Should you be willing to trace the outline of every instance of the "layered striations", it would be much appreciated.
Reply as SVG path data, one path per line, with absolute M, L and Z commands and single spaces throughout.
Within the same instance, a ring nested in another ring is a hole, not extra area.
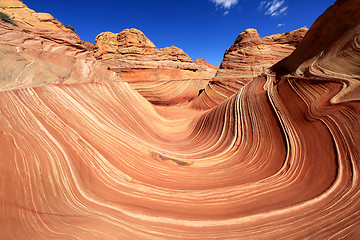
M 335 82 L 341 79 L 343 86 L 342 92 L 332 99 L 333 104 L 343 101 L 360 100 L 360 42 L 360 12 L 358 7 L 360 3 L 360 0 L 346 1 L 338 1 L 316 20 L 309 30 L 309 32 L 296 50 L 286 59 L 273 67 L 274 71 L 281 75 L 294 71 L 297 75 L 309 77 L 319 77 L 327 79 L 336 78 Z
M 110 79 L 115 80 L 116 75 L 106 69 L 106 67 L 96 60 L 88 50 L 91 46 L 85 42 L 81 41 L 75 33 L 53 18 L 50 14 L 42 13 L 37 13 L 29 9 L 19 0 L 7 0 L 0 2 L 0 11 L 11 18 L 11 22 L 0 21 L 0 90 L 7 90 L 25 87 L 59 83 L 72 83 L 101 81 Z
M 244 78 L 252 78 L 261 74 L 271 66 L 292 53 L 307 32 L 307 28 L 301 28 L 294 31 L 281 34 L 277 34 L 261 38 L 255 29 L 248 29 L 239 35 L 231 47 L 227 49 L 220 67 L 221 71 L 217 75 L 218 79 L 226 78 L 226 74 L 230 75 L 229 78 L 236 76 Z
M 212 108 L 230 96 L 234 94 L 246 84 L 257 76 L 265 72 L 268 72 L 268 68 L 292 53 L 307 32 L 307 28 L 302 28 L 281 34 L 277 34 L 261 38 L 258 33 L 257 30 L 250 28 L 241 33 L 230 48 L 226 50 L 223 60 L 215 77 L 206 88 L 203 97 L 193 104 L 194 107 L 199 107 Z
M 201 58 L 196 58 L 198 59 L 194 60 L 194 64 L 195 63 L 199 65 L 207 66 L 208 67 L 216 70 L 220 68 L 219 67 L 215 65 L 207 63 L 205 59 Z
M 190 101 L 195 98 L 198 94 L 199 89 L 204 88 L 208 82 L 216 73 L 216 69 L 212 66 L 205 64 L 198 64 L 192 61 L 190 57 L 181 49 L 174 46 L 157 49 L 155 45 L 139 30 L 135 29 L 126 29 L 117 34 L 106 32 L 99 34 L 96 38 L 96 42 L 94 56 L 111 70 L 115 72 L 125 81 L 146 98 L 153 103 L 160 104 L 172 104 L 186 101 Z
M 341 16 L 337 30 L 333 34 L 338 37 L 327 47 L 322 49 L 323 55 L 306 68 L 296 60 L 302 58 L 309 60 L 308 54 L 314 51 L 303 45 L 286 60 L 279 63 L 272 74 L 264 74 L 253 79 L 233 95 L 210 110 L 192 109 L 185 98 L 179 105 L 161 106 L 152 104 L 117 75 L 91 56 L 74 34 L 62 29 L 49 30 L 56 38 L 45 35 L 45 29 L 25 33 L 26 22 L 1 3 L 1 8 L 13 16 L 18 26 L 0 22 L 0 52 L 6 59 L 1 58 L 0 129 L 0 239 L 183 239 L 360 239 L 360 199 L 360 102 L 353 98 L 344 98 L 344 82 L 354 82 L 357 76 L 354 67 L 358 60 L 358 38 L 360 31 L 356 24 L 348 25 L 358 15 L 351 6 L 358 6 L 359 0 L 341 0 L 326 11 L 313 26 L 330 21 L 335 17 Z M 309 32 L 319 37 L 322 29 L 313 27 Z M 145 47 L 154 50 L 149 40 L 143 38 Z M 350 96 L 356 96 L 360 91 L 350 87 Z M 332 62 L 325 61 L 327 52 L 332 52 Z M 22 5 L 19 1 L 11 0 L 2 2 Z M 22 59 L 30 60 L 28 64 L 20 65 Z M 39 73 L 48 73 L 51 79 Z M 23 74 L 14 74 L 21 69 Z M 345 40 L 351 44 L 342 45 Z

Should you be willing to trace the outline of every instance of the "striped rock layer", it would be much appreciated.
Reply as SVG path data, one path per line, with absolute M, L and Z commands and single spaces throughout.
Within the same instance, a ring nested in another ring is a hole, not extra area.
M 204 93 L 193 105 L 196 109 L 200 105 L 205 105 L 207 109 L 216 106 L 227 98 L 234 94 L 246 84 L 257 76 L 265 72 L 268 72 L 268 68 L 292 53 L 303 38 L 307 32 L 307 28 L 302 28 L 281 34 L 277 34 L 261 38 L 255 29 L 249 28 L 239 35 L 230 48 L 226 50 L 223 60 L 215 76 L 206 87 Z
M 160 105 L 171 105 L 192 100 L 198 96 L 198 89 L 203 89 L 214 76 L 217 70 L 215 66 L 209 65 L 205 62 L 200 60 L 193 62 L 191 58 L 181 49 L 174 46 L 159 49 L 139 30 L 133 28 L 131 29 L 126 29 L 116 34 L 109 32 L 100 33 L 96 38 L 96 42 L 94 56 L 111 70 L 117 73 L 120 78 L 128 83 L 143 96 L 152 103 Z
M 296 52 L 274 67 L 274 73 L 256 77 L 234 94 L 209 110 L 191 108 L 191 102 L 168 106 L 154 105 L 93 56 L 71 33 L 63 29 L 36 30 L 22 19 L 22 11 L 30 11 L 19 1 L 11 0 L 0 2 L 1 11 L 8 13 L 17 24 L 0 22 L 0 52 L 8 58 L 1 58 L 0 127 L 0 239 L 259 239 L 360 239 L 360 114 L 359 91 L 356 84 L 359 79 L 359 36 L 359 0 L 339 0 L 317 20 Z M 337 38 L 317 53 L 308 49 L 307 41 L 318 35 L 320 41 L 327 42 L 326 27 L 332 26 L 330 19 L 340 16 L 344 21 L 336 21 Z M 297 62 L 302 51 L 307 61 Z

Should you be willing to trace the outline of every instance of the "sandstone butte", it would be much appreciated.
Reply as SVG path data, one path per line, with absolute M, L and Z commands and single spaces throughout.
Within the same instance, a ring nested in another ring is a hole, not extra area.
M 114 71 L 122 80 L 127 82 L 137 91 L 148 100 L 153 103 L 160 105 L 178 104 L 187 100 L 192 100 L 198 96 L 198 89 L 205 88 L 209 81 L 216 74 L 217 70 L 214 66 L 200 60 L 193 62 L 191 58 L 181 49 L 174 46 L 158 49 L 140 30 L 134 29 L 126 29 L 117 34 L 109 32 L 105 32 L 98 35 L 95 40 L 96 41 L 94 55 L 97 59 L 108 67 L 108 69 Z
M 281 34 L 277 34 L 261 38 L 256 29 L 251 28 L 246 30 L 238 36 L 231 47 L 225 51 L 224 57 L 219 69 L 216 74 L 215 78 L 210 81 L 201 97 L 196 100 L 192 106 L 196 108 L 200 107 L 211 108 L 217 105 L 241 89 L 246 84 L 253 79 L 264 72 L 268 71 L 268 68 L 291 54 L 295 49 L 306 33 L 308 29 L 302 28 L 294 31 Z
M 198 58 L 194 60 L 194 64 L 195 63 L 199 65 L 203 65 L 216 70 L 220 68 L 219 67 L 215 65 L 207 63 L 205 59 L 201 58 Z
M 207 79 L 206 74 L 215 74 L 198 61 L 194 63 L 178 48 L 158 49 L 138 30 L 129 30 L 124 39 L 118 34 L 101 34 L 95 47 L 81 41 L 77 35 L 47 14 L 34 12 L 18 0 L 1 0 L 0 10 L 10 18 L 0 23 L 0 239 L 267 239 L 360 239 L 360 91 L 359 87 L 360 71 L 360 0 L 338 0 L 317 19 L 299 43 L 279 45 L 270 39 L 288 40 L 286 35 L 277 35 L 259 39 L 254 30 L 246 30 L 227 53 L 215 79 Z M 201 91 L 199 81 L 207 82 L 205 91 L 191 98 L 192 92 Z M 112 46 L 99 45 L 99 41 L 114 41 Z M 256 52 L 253 44 L 258 44 L 264 52 Z M 248 58 L 241 55 L 242 51 L 249 51 Z M 126 55 L 127 51 L 134 51 L 134 56 Z M 146 60 L 141 66 L 140 55 Z

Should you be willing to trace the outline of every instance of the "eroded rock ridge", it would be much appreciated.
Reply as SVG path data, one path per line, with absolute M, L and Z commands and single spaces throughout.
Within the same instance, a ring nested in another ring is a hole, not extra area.
M 208 68 L 202 60 L 193 62 L 178 48 L 156 49 L 153 43 L 137 30 L 127 30 L 126 34 L 100 34 L 104 45 L 95 47 L 96 59 L 93 55 L 92 46 L 81 41 L 77 35 L 47 14 L 36 13 L 17 0 L 0 1 L 0 10 L 10 17 L 0 23 L 0 239 L 143 239 L 184 240 L 207 239 L 360 239 L 360 129 L 359 72 L 360 0 L 339 0 L 320 16 L 291 55 L 290 48 L 296 48 L 286 36 L 297 32 L 260 39 L 252 28 L 241 34 L 243 38 L 228 50 L 221 69 L 225 71 L 230 80 L 209 83 L 196 75 L 206 70 L 193 71 L 185 69 L 186 65 Z M 267 69 L 267 60 L 272 61 L 283 51 L 289 56 Z M 249 80 L 241 84 L 236 82 L 240 75 Z M 277 45 L 273 39 L 284 41 L 283 45 Z M 141 53 L 146 62 L 139 62 Z M 183 67 L 174 69 L 175 62 Z M 200 93 L 205 83 L 206 89 Z

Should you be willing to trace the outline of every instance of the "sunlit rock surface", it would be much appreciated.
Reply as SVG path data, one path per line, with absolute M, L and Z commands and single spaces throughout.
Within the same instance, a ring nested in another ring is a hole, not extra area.
M 288 56 L 292 53 L 307 32 L 307 28 L 302 28 L 290 32 L 286 32 L 282 34 L 277 34 L 261 38 L 260 37 L 256 29 L 249 28 L 239 35 L 230 48 L 226 50 L 223 60 L 215 77 L 208 85 L 205 89 L 204 93 L 192 106 L 196 108 L 200 107 L 211 108 L 217 106 L 218 104 L 234 94 L 246 84 L 257 76 L 265 72 L 268 72 L 268 68 L 279 61 Z
M 152 103 L 160 105 L 171 105 L 183 102 L 190 101 L 198 96 L 198 89 L 205 88 L 209 81 L 217 73 L 215 68 L 205 63 L 200 64 L 195 62 L 181 49 L 174 46 L 158 49 L 140 30 L 134 29 L 126 29 L 121 32 L 116 34 L 109 32 L 100 33 L 96 38 L 96 42 L 94 56 L 112 71 L 116 72 L 124 81 L 128 82 L 131 86 Z
M 326 19 L 341 16 L 347 21 L 338 21 L 338 29 L 345 29 L 329 47 L 323 48 L 324 53 L 336 50 L 332 57 L 334 67 L 331 72 L 302 71 L 305 62 L 290 61 L 294 55 L 279 64 L 274 73 L 256 77 L 235 94 L 209 110 L 195 109 L 190 106 L 196 99 L 169 106 L 161 106 L 152 104 L 82 47 L 64 37 L 62 41 L 47 37 L 46 33 L 28 33 L 29 45 L 23 39 L 21 15 L 14 15 L 19 27 L 0 22 L 1 53 L 9 59 L 1 58 L 0 129 L 0 239 L 360 239 L 360 233 L 360 146 L 360 102 L 354 98 L 339 98 L 347 88 L 346 82 L 355 82 L 357 72 L 352 67 L 357 61 L 359 28 L 357 24 L 348 24 L 358 20 L 358 13 L 353 6 L 358 6 L 360 1 L 339 1 L 319 18 L 326 23 Z M 323 69 L 330 69 L 330 63 L 320 58 L 314 58 Z M 86 59 L 83 63 L 90 71 L 79 71 L 78 59 Z M 295 54 L 311 52 L 304 43 Z M 351 97 L 360 93 L 356 88 L 350 88 Z M 341 45 L 345 40 L 353 44 L 346 48 Z M 26 59 L 34 65 L 21 64 L 21 59 Z M 318 30 L 312 27 L 308 32 L 316 35 Z M 14 71 L 31 71 L 18 76 Z M 34 47 L 41 38 L 45 44 Z M 58 35 L 71 34 L 66 29 Z M 21 4 L 15 0 L 4 3 Z M 8 5 L 1 4 L 4 12 Z
M 215 65 L 207 63 L 205 59 L 201 58 L 196 58 L 198 59 L 194 60 L 194 64 L 195 63 L 199 65 L 207 66 L 207 67 L 217 70 L 219 69 L 219 67 Z
M 115 80 L 115 75 L 106 69 L 101 63 L 96 60 L 88 50 L 88 44 L 80 40 L 78 36 L 71 30 L 65 27 L 59 22 L 54 19 L 50 14 L 42 13 L 37 13 L 29 9 L 20 0 L 2 0 L 0 3 L 0 11 L 10 16 L 13 20 L 15 25 L 0 20 L 0 91 L 9 90 L 19 88 L 58 83 L 71 83 Z
M 286 59 L 272 68 L 280 75 L 290 72 L 295 72 L 297 75 L 309 77 L 318 77 L 329 80 L 333 78 L 337 81 L 341 80 L 343 87 L 342 92 L 332 99 L 332 103 L 338 103 L 343 101 L 360 100 L 360 16 L 359 5 L 360 1 L 337 1 L 334 5 L 325 11 L 325 13 L 316 20 L 310 29 L 309 32 L 296 50 Z

